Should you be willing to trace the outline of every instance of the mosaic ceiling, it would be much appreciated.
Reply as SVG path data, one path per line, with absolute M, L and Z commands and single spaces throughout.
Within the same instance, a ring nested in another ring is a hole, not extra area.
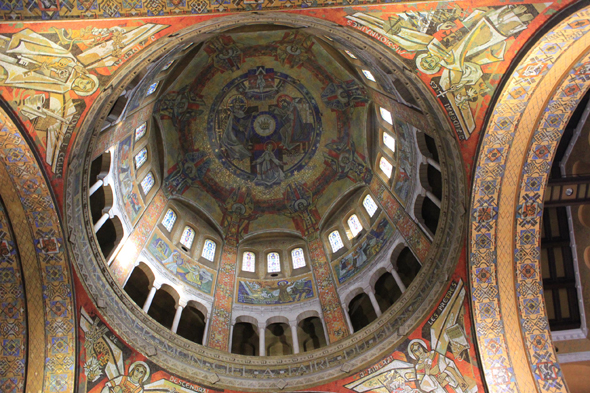
M 251 217 L 250 229 L 283 228 L 297 229 L 292 218 L 302 212 L 313 211 L 307 219 L 318 221 L 333 201 L 356 184 L 370 182 L 371 173 L 367 166 L 365 126 L 369 99 L 365 88 L 330 55 L 314 37 L 298 31 L 276 31 L 259 33 L 245 33 L 217 36 L 186 56 L 195 56 L 163 97 L 159 99 L 156 109 L 163 133 L 165 150 L 165 177 L 162 187 L 169 196 L 181 196 L 193 202 L 223 226 L 229 214 L 238 214 Z

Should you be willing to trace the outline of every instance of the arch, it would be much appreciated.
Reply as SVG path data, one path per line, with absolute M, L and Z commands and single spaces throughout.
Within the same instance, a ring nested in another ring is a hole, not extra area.
M 319 223 L 319 228 L 320 232 L 326 231 L 325 226 L 331 221 L 334 216 L 345 203 L 360 189 L 367 187 L 366 185 L 359 183 L 350 187 L 337 198 L 326 210 Z
M 124 236 L 124 229 L 121 221 L 117 215 L 116 215 L 106 221 L 95 234 L 102 253 L 107 262 L 113 254 L 113 253 L 117 248 Z
M 147 314 L 160 324 L 170 329 L 172 327 L 176 310 L 177 300 L 173 295 L 176 291 L 172 290 L 168 285 L 162 285 L 163 288 L 157 290 L 149 307 Z
M 389 257 L 390 261 L 391 264 L 396 271 L 398 270 L 398 259 L 401 252 L 406 248 L 408 248 L 407 244 L 402 240 L 400 240 L 397 245 L 391 248 L 391 253 Z
M 348 304 L 348 311 L 350 319 L 354 332 L 358 332 L 376 319 L 377 317 L 375 310 L 369 297 L 366 293 L 362 292 L 354 297 Z
M 276 356 L 289 355 L 294 353 L 292 331 L 288 323 L 280 322 L 273 322 L 267 325 L 265 331 L 265 352 L 266 356 Z
M 258 356 L 260 351 L 259 350 L 260 341 L 259 334 L 259 329 L 256 329 L 252 323 L 246 322 L 238 322 L 233 325 L 231 341 L 231 353 L 252 356 Z
M 542 214 L 543 188 L 534 192 L 519 186 L 534 177 L 544 185 L 563 130 L 575 108 L 589 87 L 590 82 L 576 75 L 576 69 L 589 60 L 590 27 L 586 23 L 590 9 L 587 7 L 563 19 L 537 42 L 515 67 L 513 76 L 500 91 L 495 107 L 490 108 L 490 118 L 481 139 L 480 153 L 475 168 L 472 195 L 476 195 L 484 189 L 485 184 L 494 184 L 494 188 L 483 198 L 472 198 L 470 210 L 472 214 L 470 234 L 471 252 L 469 268 L 472 288 L 472 305 L 474 310 L 487 306 L 486 318 L 475 312 L 476 337 L 480 348 L 493 341 L 497 350 L 480 352 L 483 364 L 495 364 L 503 354 L 511 354 L 509 359 L 503 357 L 504 366 L 502 390 L 545 392 L 549 390 L 538 377 L 548 366 L 552 371 L 551 386 L 566 387 L 553 345 L 536 346 L 536 337 L 551 337 L 542 291 L 524 294 L 516 288 L 542 287 L 540 273 L 529 276 L 517 274 L 524 261 L 537 273 L 540 269 L 538 239 L 528 243 L 523 235 L 540 233 L 540 220 L 523 213 L 523 206 L 534 206 L 527 201 L 538 200 L 538 215 Z M 539 72 L 531 79 L 524 94 L 516 99 L 509 94 L 523 81 L 520 76 L 528 68 L 540 49 L 550 44 L 557 51 L 539 64 Z M 492 393 L 501 391 L 492 369 L 486 368 L 486 379 Z M 541 140 L 547 142 L 544 146 L 545 152 L 538 161 L 536 154 Z M 503 152 L 497 159 L 490 160 L 485 157 L 490 151 Z M 492 330 L 480 329 L 476 327 L 492 323 L 498 327 Z M 485 280 L 476 279 L 478 272 L 484 270 L 488 273 Z M 548 116 L 561 119 L 558 125 L 550 125 Z M 533 314 L 525 306 L 533 303 L 538 306 Z M 570 95 L 567 87 L 577 85 L 575 93 Z M 484 218 L 482 214 L 485 209 L 491 209 L 492 214 Z M 502 128 L 503 120 L 510 118 L 510 126 Z M 570 31 L 570 26 L 580 26 L 575 33 Z M 487 294 L 483 300 L 481 292 L 484 287 Z
M 199 309 L 194 306 L 199 304 L 195 302 L 189 302 L 186 307 L 182 310 L 182 314 L 178 325 L 176 333 L 182 337 L 198 344 L 203 344 L 206 325 L 206 313 L 204 313 Z
M 421 264 L 415 256 L 409 247 L 404 247 L 398 255 L 396 264 L 397 266 L 396 272 L 397 271 L 404 285 L 408 288 L 421 269 Z
M 180 296 L 176 288 L 175 288 L 169 284 L 164 283 L 164 284 L 160 285 L 162 286 L 157 290 L 167 292 L 174 300 L 176 305 L 178 305 L 179 304 Z
M 249 323 L 259 328 L 261 327 L 257 319 L 256 318 L 249 315 L 241 315 L 237 317 L 234 320 L 235 323 Z
M 321 318 L 321 317 L 320 313 L 316 310 L 306 310 L 298 315 L 296 319 L 296 320 L 298 324 L 303 320 L 307 318 L 314 317 L 316 317 Z
M 289 325 L 289 319 L 283 316 L 275 316 L 268 318 L 266 321 L 266 326 L 276 323 L 283 323 Z
M 186 305 L 194 308 L 201 312 L 204 316 L 206 320 L 209 313 L 209 310 L 207 306 L 200 302 L 195 300 L 189 300 Z
M 384 312 L 396 302 L 401 296 L 402 292 L 391 273 L 386 271 L 379 276 L 373 287 L 374 291 L 375 297 L 381 311 Z
M 352 299 L 360 294 L 366 293 L 362 287 L 357 287 L 352 289 L 347 292 L 343 299 L 343 303 L 347 305 L 349 304 Z
M 299 349 L 302 352 L 307 352 L 311 350 L 318 349 L 327 345 L 324 327 L 319 316 L 309 316 L 299 321 L 297 331 L 298 335 Z
M 381 276 L 386 273 L 389 274 L 390 274 L 388 270 L 384 267 L 379 267 L 371 276 L 369 283 L 372 288 L 374 288 L 376 283 Z

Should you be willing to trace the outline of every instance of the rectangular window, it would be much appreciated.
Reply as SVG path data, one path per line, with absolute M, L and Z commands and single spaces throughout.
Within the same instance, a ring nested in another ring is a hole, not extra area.
M 177 217 L 175 212 L 171 209 L 168 209 L 161 223 L 168 231 L 169 232 L 171 232 Z
M 278 252 L 272 252 L 268 254 L 267 255 L 267 267 L 268 273 L 276 273 L 281 271 L 280 261 L 280 257 Z
M 135 129 L 135 141 L 137 141 L 143 137 L 146 133 L 147 129 L 147 124 L 145 121 L 144 123 Z
M 207 239 L 204 244 L 203 250 L 202 253 L 202 257 L 210 261 L 214 261 L 215 257 L 216 245 L 216 243 L 208 239 Z
M 255 272 L 255 255 L 253 252 L 247 251 L 243 253 L 242 268 L 242 270 L 248 272 Z
M 135 157 L 135 168 L 138 169 L 146 162 L 147 158 L 147 149 L 145 146 L 144 148 L 140 150 L 140 151 Z
M 337 230 L 332 232 L 331 232 L 328 237 L 329 242 L 331 246 L 333 254 L 339 250 L 344 247 L 340 234 Z
M 354 213 L 353 215 L 351 215 L 347 222 L 353 238 L 357 236 L 363 229 L 363 228 L 358 218 Z
M 380 108 L 380 114 L 383 120 L 384 120 L 391 125 L 393 125 L 393 121 L 392 117 L 391 112 L 381 107 Z
M 144 178 L 141 182 L 141 185 L 144 195 L 147 195 L 153 186 L 154 184 L 154 178 L 152 172 L 149 172 Z
M 304 253 L 302 248 L 297 248 L 292 250 L 291 254 L 293 266 L 293 269 L 297 269 L 305 266 L 306 264 L 304 256 Z
M 379 166 L 382 171 L 387 177 L 387 178 L 391 178 L 393 169 L 392 165 L 388 160 L 383 157 L 381 157 L 379 164 Z
M 388 148 L 393 152 L 395 152 L 395 138 L 393 137 L 389 134 L 385 132 L 383 132 L 383 142 L 387 148 Z
M 146 97 L 154 93 L 157 89 L 159 82 L 153 82 L 149 87 L 146 94 Z
M 193 243 L 195 235 L 195 231 L 190 227 L 186 226 L 182 234 L 180 241 L 181 244 L 187 248 L 185 249 L 190 249 Z
M 363 205 L 365 208 L 370 217 L 373 217 L 377 209 L 377 205 L 375 203 L 373 199 L 370 195 L 368 195 L 364 198 L 363 203 Z
M 373 75 L 369 70 L 364 70 L 363 68 L 362 72 L 363 74 L 369 81 L 376 82 L 376 81 Z
M 165 71 L 165 70 L 169 69 L 174 62 L 176 60 L 172 60 L 168 62 L 161 70 L 161 71 Z

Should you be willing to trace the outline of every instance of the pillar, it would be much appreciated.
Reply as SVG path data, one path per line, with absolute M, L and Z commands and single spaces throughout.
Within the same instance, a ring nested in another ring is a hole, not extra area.
M 209 328 L 211 317 L 211 310 L 208 310 L 207 314 L 205 317 L 205 327 L 202 341 L 202 345 L 206 345 L 208 336 Z M 230 337 L 230 341 L 232 339 L 231 335 Z M 233 326 L 232 324 L 232 328 L 233 330 Z
M 210 326 L 208 330 L 209 334 L 207 338 L 207 346 L 227 352 L 230 344 L 230 335 L 231 319 L 235 282 L 237 259 L 237 241 L 227 238 L 221 252 L 222 257 L 220 264 L 215 291 L 212 309 Z
M 349 330 L 352 333 L 354 333 L 354 329 L 352 324 L 348 310 L 348 306 L 346 304 L 342 303 L 342 307 L 344 311 L 344 313 Z
M 396 270 L 392 267 L 389 271 L 392 275 L 394 279 L 403 294 L 406 290 L 406 287 L 401 278 Z
M 432 192 L 428 191 L 426 191 L 426 195 L 435 205 L 439 207 L 439 210 L 441 207 L 441 202 Z
M 232 350 L 233 338 L 233 335 L 235 323 L 234 321 L 230 326 L 229 343 L 228 350 L 231 354 Z M 206 323 L 206 331 L 207 329 L 208 323 Z
M 104 183 L 102 179 L 100 179 L 96 181 L 89 190 L 89 196 L 93 195 Z
M 289 323 L 291 330 L 292 336 L 293 352 L 294 354 L 298 354 L 300 352 L 298 336 L 298 326 L 297 321 L 290 321 Z
M 368 287 L 364 289 L 365 293 L 367 293 L 374 308 L 377 317 L 380 317 L 382 314 L 380 307 L 376 298 L 373 289 L 370 287 Z
M 440 164 L 433 159 L 429 157 L 428 156 L 426 160 L 428 164 L 429 164 L 440 172 L 441 172 Z
M 97 233 L 104 224 L 109 218 L 109 214 L 108 213 L 104 213 L 100 218 L 94 225 L 93 227 L 94 231 L 94 233 Z
M 265 333 L 266 327 L 259 327 L 259 356 L 266 356 L 265 351 Z
M 181 318 L 182 312 L 185 306 L 179 303 L 176 308 L 176 310 L 173 322 L 171 329 L 172 332 L 175 333 L 177 332 L 179 323 Z
M 151 288 L 147 298 L 143 306 L 143 311 L 147 313 L 148 312 L 156 292 L 159 288 L 154 283 Z

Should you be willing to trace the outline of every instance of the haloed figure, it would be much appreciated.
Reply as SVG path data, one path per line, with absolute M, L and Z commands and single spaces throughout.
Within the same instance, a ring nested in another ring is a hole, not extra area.
M 119 376 L 107 382 L 101 392 L 102 393 L 143 393 L 144 389 L 143 390 L 144 383 L 148 380 L 150 372 L 149 366 L 146 363 L 139 361 L 132 363 L 129 369 L 128 375 Z

